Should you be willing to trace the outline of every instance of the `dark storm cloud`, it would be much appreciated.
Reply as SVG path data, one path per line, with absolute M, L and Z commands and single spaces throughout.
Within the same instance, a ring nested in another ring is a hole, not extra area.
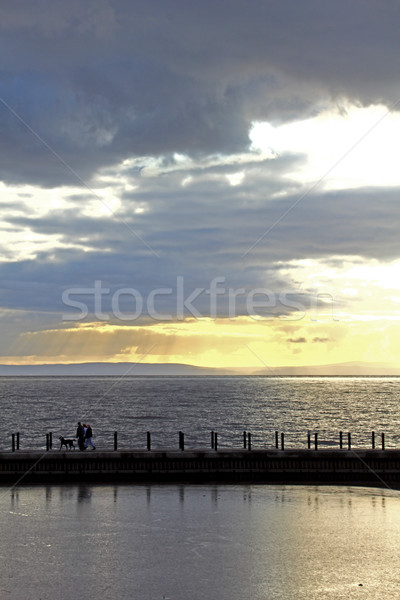
M 113 164 L 130 156 L 171 154 L 181 152 L 196 156 L 211 152 L 230 153 L 242 150 L 247 146 L 249 123 L 256 118 L 281 121 L 315 113 L 322 102 L 343 97 L 366 104 L 373 102 L 393 103 L 397 98 L 400 9 L 397 2 L 355 2 L 286 1 L 274 2 L 233 0 L 218 2 L 163 1 L 65 2 L 59 0 L 31 2 L 22 0 L 14 3 L 0 2 L 0 97 L 83 177 L 88 178 L 98 167 Z M 73 176 L 5 106 L 0 105 L 0 149 L 2 156 L 0 175 L 6 181 L 27 181 L 50 186 L 63 182 L 73 183 Z
M 264 316 L 288 314 L 308 307 L 314 291 L 302 288 L 293 261 L 305 258 L 320 259 L 337 268 L 349 256 L 389 261 L 398 257 L 399 203 L 397 189 L 370 189 L 311 194 L 286 174 L 297 171 L 306 157 L 288 154 L 259 163 L 260 156 L 241 155 L 249 146 L 248 132 L 252 121 L 267 119 L 275 124 L 316 114 L 330 103 L 344 98 L 362 104 L 383 102 L 390 106 L 397 98 L 400 10 L 396 2 L 349 2 L 235 0 L 215 2 L 149 0 L 121 1 L 31 1 L 0 2 L 0 178 L 7 183 L 31 183 L 44 187 L 67 186 L 54 192 L 69 202 L 67 210 L 50 210 L 38 219 L 33 209 L 39 195 L 22 191 L 14 205 L 5 197 L 0 208 L 7 232 L 19 235 L 28 244 L 38 236 L 49 241 L 46 251 L 33 247 L 34 259 L 16 259 L 12 242 L 1 240 L 0 306 L 12 309 L 63 312 L 62 293 L 68 288 L 93 286 L 96 279 L 110 290 L 103 309 L 110 310 L 111 295 L 124 286 L 137 289 L 145 299 L 157 287 L 176 289 L 177 277 L 184 277 L 185 293 L 209 287 L 213 278 L 224 277 L 226 288 L 271 291 L 270 305 L 260 310 Z M 104 207 L 83 183 L 97 190 L 107 185 L 121 203 L 115 213 L 99 214 Z M 160 298 L 160 312 L 175 312 L 176 302 L 174 294 Z M 195 304 L 206 317 L 209 313 L 209 296 L 202 292 Z M 238 186 L 229 185 L 229 177 L 242 170 L 245 176 Z M 287 304 L 273 303 L 273 295 L 290 292 Z M 133 156 L 139 159 L 122 171 L 115 166 Z M 244 296 L 238 296 L 237 311 L 246 315 Z M 193 159 L 180 167 L 178 153 Z M 226 315 L 229 307 L 221 299 L 219 314 Z M 158 159 L 154 177 L 149 166 L 152 157 Z M 102 184 L 98 173 L 109 180 Z M 281 274 L 286 266 L 291 275 Z M 37 327 L 45 327 L 45 317 Z
M 63 311 L 62 292 L 69 288 L 92 287 L 97 279 L 111 291 L 104 298 L 104 309 L 109 310 L 113 293 L 122 288 L 134 288 L 146 299 L 154 288 L 172 288 L 172 293 L 159 298 L 159 311 L 172 314 L 176 309 L 177 278 L 182 276 L 186 296 L 198 288 L 209 289 L 213 278 L 224 278 L 219 287 L 245 290 L 238 297 L 235 305 L 238 314 L 247 314 L 246 295 L 256 289 L 263 290 L 254 298 L 267 305 L 256 313 L 266 316 L 304 311 L 312 302 L 316 291 L 302 287 L 294 260 L 312 258 L 339 269 L 349 256 L 359 257 L 360 265 L 365 258 L 389 261 L 398 257 L 398 224 L 400 213 L 397 190 L 370 189 L 310 194 L 298 202 L 300 192 L 284 197 L 275 195 L 283 181 L 281 159 L 247 166 L 246 175 L 240 185 L 230 186 L 225 174 L 231 174 L 231 168 L 213 167 L 201 170 L 201 178 L 195 179 L 195 169 L 190 171 L 195 181 L 183 187 L 180 183 L 185 174 L 179 170 L 154 178 L 137 176 L 135 189 L 123 196 L 123 203 L 117 212 L 118 220 L 113 215 L 89 216 L 86 202 L 67 210 L 49 212 L 41 218 L 12 213 L 2 215 L 9 226 L 23 235 L 55 236 L 64 247 L 55 247 L 50 251 L 38 252 L 35 259 L 0 264 L 1 291 L 0 305 L 10 308 Z M 205 317 L 209 314 L 210 299 L 204 291 L 196 299 L 195 304 Z M 226 292 L 219 300 L 218 314 L 228 315 L 228 296 Z M 123 310 L 132 299 L 125 297 L 121 299 Z M 147 207 L 143 213 L 134 213 L 139 204 Z M 155 250 L 156 254 L 143 244 L 140 237 Z M 282 269 L 290 270 L 290 275 L 282 275 Z M 279 294 L 286 294 L 284 303 Z
M 216 178 L 212 168 L 209 179 L 204 171 L 198 182 L 185 186 L 180 185 L 181 175 L 174 173 L 152 179 L 143 178 L 137 189 L 123 196 L 123 204 L 115 213 L 99 216 L 89 216 L 86 202 L 71 209 L 52 211 L 39 218 L 26 215 L 3 217 L 15 230 L 29 230 L 41 235 L 58 235 L 64 244 L 87 246 L 89 250 L 129 256 L 132 263 L 141 256 L 153 260 L 152 251 L 141 242 L 141 237 L 159 255 L 154 264 L 167 260 L 211 274 L 218 274 L 218 269 L 260 269 L 277 262 L 286 262 L 305 257 L 333 261 L 337 267 L 341 256 L 353 255 L 389 261 L 398 256 L 398 222 L 400 215 L 399 195 L 396 189 L 366 189 L 335 191 L 305 196 L 299 203 L 301 192 L 281 197 L 275 195 L 283 181 L 273 177 L 273 164 L 276 162 L 279 174 L 279 161 L 272 161 L 270 165 L 255 165 L 240 185 L 230 186 L 223 172 Z M 135 207 L 142 205 L 148 208 L 142 213 L 135 213 Z

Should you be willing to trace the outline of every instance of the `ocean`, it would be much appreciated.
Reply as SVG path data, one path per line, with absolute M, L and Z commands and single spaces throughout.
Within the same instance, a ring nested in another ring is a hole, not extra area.
M 388 489 L 327 486 L 244 485 L 74 485 L 1 486 L 0 490 L 0 598 L 10 600 L 67 600 L 78 596 L 117 600 L 243 600 L 320 600 L 397 598 L 400 594 L 400 545 L 399 492 Z M 284 432 L 287 447 L 306 447 L 307 431 L 318 432 L 320 444 L 337 448 L 339 431 L 352 432 L 353 447 L 370 447 L 371 431 L 385 432 L 387 447 L 399 447 L 398 397 L 400 389 L 400 378 L 261 378 L 238 377 L 24 378 L 0 377 L 1 408 L 0 436 L 1 450 L 10 450 L 11 433 L 19 431 L 21 448 L 45 450 L 45 433 L 52 430 L 56 445 L 58 435 L 74 435 L 77 420 L 90 422 L 98 449 L 113 449 L 113 432 L 117 430 L 120 447 L 146 448 L 146 431 L 152 431 L 153 445 L 162 448 L 178 448 L 178 430 L 184 431 L 187 447 L 209 447 L 211 430 L 218 431 L 220 446 L 241 447 L 243 429 L 252 432 L 253 446 L 266 447 L 274 445 L 274 431 Z
M 20 432 L 20 449 L 46 449 L 46 433 L 52 432 L 55 445 L 59 436 L 70 437 L 75 435 L 78 421 L 90 423 L 93 429 L 95 442 L 99 449 L 113 449 L 114 432 L 118 431 L 118 444 L 120 448 L 146 448 L 146 431 L 151 431 L 153 449 L 178 448 L 178 431 L 184 431 L 186 448 L 210 447 L 210 431 L 218 432 L 219 447 L 242 447 L 243 430 L 251 432 L 253 447 L 267 448 L 275 445 L 275 431 L 285 433 L 285 447 L 306 447 L 308 431 L 318 434 L 319 446 L 339 447 L 339 431 L 352 434 L 352 446 L 362 448 L 371 446 L 371 432 L 376 431 L 377 444 L 383 431 L 387 448 L 400 447 L 400 378 L 331 377 L 51 377 L 0 377 L 0 450 L 11 449 L 11 433 Z

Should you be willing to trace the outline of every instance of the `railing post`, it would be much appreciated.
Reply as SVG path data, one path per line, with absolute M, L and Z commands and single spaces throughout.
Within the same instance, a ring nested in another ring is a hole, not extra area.
M 114 451 L 117 451 L 118 447 L 118 433 L 116 430 L 114 433 Z
M 251 434 L 252 433 L 248 432 L 248 450 L 251 451 Z
M 382 431 L 381 436 L 382 451 L 383 450 L 385 450 L 385 435 Z
M 179 449 L 183 451 L 184 449 L 184 433 L 181 431 L 179 431 Z
M 284 434 L 285 433 L 281 432 L 281 450 L 284 450 Z
M 12 450 L 14 453 L 15 449 L 15 435 L 16 434 L 12 433 Z
M 319 433 L 315 432 L 315 442 L 314 440 L 315 447 L 316 452 L 318 449 L 318 434 Z
M 51 451 L 52 447 L 52 432 L 49 432 L 49 448 Z
M 150 451 L 151 449 L 151 434 L 148 430 L 147 435 L 147 450 Z
M 343 433 L 341 430 L 339 433 L 339 446 L 341 450 L 343 447 Z
M 375 449 L 375 431 L 372 431 L 372 449 Z
M 278 431 L 275 431 L 275 448 L 277 449 L 279 448 L 278 437 Z
M 20 432 L 17 432 L 16 435 L 16 449 L 19 450 L 20 446 Z
M 245 431 L 243 431 L 243 441 L 244 449 L 246 449 L 247 445 L 247 432 Z
M 218 448 L 218 433 L 216 432 L 214 432 L 214 448 L 216 452 Z
M 348 432 L 348 449 L 351 450 L 351 434 L 352 433 Z
M 49 451 L 49 435 L 50 434 L 46 433 L 46 451 Z
M 308 431 L 307 436 L 307 446 L 309 450 L 311 447 L 311 436 L 310 431 Z

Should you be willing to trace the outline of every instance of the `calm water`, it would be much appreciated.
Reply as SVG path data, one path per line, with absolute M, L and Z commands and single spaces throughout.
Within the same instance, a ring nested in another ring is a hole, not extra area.
M 400 537 L 399 496 L 389 491 L 357 488 L 270 486 L 39 486 L 0 491 L 0 559 L 0 598 L 12 600 L 66 600 L 79 597 L 107 600 L 244 600 L 362 599 L 375 600 L 398 598 L 400 594 Z
M 11 447 L 11 432 L 20 431 L 22 448 L 45 448 L 46 432 L 52 431 L 55 439 L 74 435 L 77 421 L 89 422 L 93 428 L 97 448 L 113 448 L 113 432 L 118 431 L 120 448 L 146 448 L 146 431 L 152 432 L 153 448 L 172 448 L 178 446 L 178 430 L 184 431 L 187 447 L 208 447 L 210 442 L 210 430 L 218 431 L 220 447 L 241 447 L 243 430 L 251 431 L 254 447 L 267 447 L 274 444 L 274 431 L 285 432 L 286 447 L 305 447 L 308 430 L 318 432 L 320 444 L 337 448 L 340 430 L 351 433 L 354 447 L 370 447 L 371 431 L 385 432 L 387 447 L 400 447 L 400 378 L 367 378 L 199 377 L 127 377 L 123 378 L 103 377 L 63 377 L 25 378 L 1 377 L 0 382 L 0 404 L 2 408 L 0 424 L 0 451 Z

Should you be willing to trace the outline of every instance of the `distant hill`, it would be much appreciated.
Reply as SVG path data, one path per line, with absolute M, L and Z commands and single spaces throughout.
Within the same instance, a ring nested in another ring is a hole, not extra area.
M 29 365 L 0 365 L 0 376 L 103 376 L 167 376 L 190 375 L 201 375 L 206 376 L 231 374 L 234 372 L 223 369 L 209 368 L 205 368 L 182 364 L 156 364 L 134 363 L 79 363 L 75 364 L 51 364 Z
M 225 369 L 198 367 L 185 364 L 153 364 L 124 362 L 120 363 L 103 363 L 93 362 L 91 363 L 60 364 L 18 365 L 0 365 L 0 376 L 128 376 L 228 376 L 236 375 L 259 376 L 400 376 L 400 368 L 394 365 L 361 363 L 347 363 L 324 365 L 289 367 L 281 367 L 258 369 L 251 368 L 235 369 Z

